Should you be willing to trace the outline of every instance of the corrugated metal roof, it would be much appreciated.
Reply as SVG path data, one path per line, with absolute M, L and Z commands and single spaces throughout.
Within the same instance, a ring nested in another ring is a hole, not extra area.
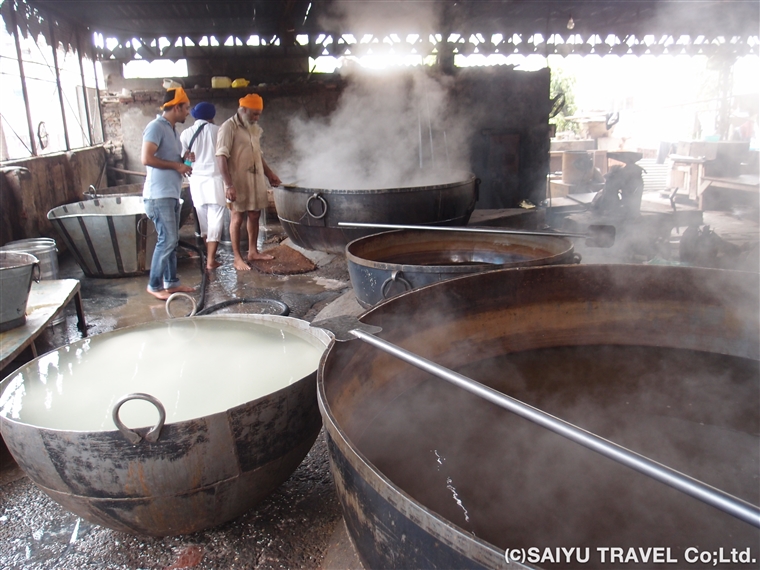
M 760 3 L 755 0 L 625 0 L 611 1 L 591 0 L 571 1 L 549 0 L 426 0 L 218 0 L 27 0 L 29 5 L 48 11 L 89 29 L 119 38 L 127 36 L 155 37 L 165 34 L 173 36 L 217 33 L 270 35 L 292 30 L 296 33 L 357 32 L 347 28 L 353 25 L 373 33 L 387 33 L 400 26 L 410 29 L 429 26 L 431 22 L 419 21 L 425 18 L 440 19 L 439 26 L 484 32 L 493 31 L 527 34 L 567 33 L 567 20 L 572 16 L 576 33 L 625 36 L 651 34 L 723 36 L 757 35 L 760 24 Z

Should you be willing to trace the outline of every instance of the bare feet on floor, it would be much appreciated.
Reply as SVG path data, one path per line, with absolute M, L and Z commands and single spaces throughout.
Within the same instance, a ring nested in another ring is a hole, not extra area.
M 195 288 L 192 287 L 179 285 L 179 286 L 174 287 L 164 290 L 170 294 L 172 294 L 178 292 L 194 292 Z
M 147 292 L 157 298 L 157 299 L 164 300 L 168 299 L 171 294 L 168 291 L 164 290 L 156 291 L 152 291 L 149 289 L 147 289 Z
M 212 271 L 221 266 L 222 264 L 216 260 L 212 260 L 207 262 L 207 266 L 206 267 L 207 271 Z
M 249 252 L 247 259 L 249 261 L 254 261 L 273 260 L 274 258 L 272 255 L 255 252 Z
M 239 271 L 250 271 L 251 267 L 241 258 L 238 258 L 234 259 L 233 264 L 234 268 Z

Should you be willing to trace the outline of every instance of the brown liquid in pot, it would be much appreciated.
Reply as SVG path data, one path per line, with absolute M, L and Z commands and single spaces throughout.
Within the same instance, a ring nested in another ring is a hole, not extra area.
M 544 567 L 611 568 L 610 562 L 601 565 L 598 547 L 670 547 L 670 556 L 680 562 L 660 565 L 664 568 L 713 567 L 684 561 L 687 547 L 713 551 L 751 548 L 752 559 L 760 560 L 760 531 L 751 526 L 548 431 L 440 380 L 432 379 L 405 393 L 372 421 L 359 443 L 359 449 L 393 482 L 423 504 L 465 530 L 501 548 L 589 547 L 591 554 L 588 563 L 537 564 Z M 514 354 L 466 366 L 457 371 L 536 407 L 752 503 L 760 505 L 760 363 L 753 360 L 691 351 L 644 347 L 594 346 L 553 348 Z M 659 567 L 650 562 L 639 567 Z

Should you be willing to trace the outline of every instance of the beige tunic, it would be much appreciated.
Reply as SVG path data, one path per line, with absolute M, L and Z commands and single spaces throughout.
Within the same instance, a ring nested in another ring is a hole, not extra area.
M 230 204 L 231 208 L 240 212 L 266 209 L 268 203 L 267 192 L 268 182 L 264 173 L 260 140 L 263 130 L 257 124 L 247 127 L 237 114 L 225 121 L 221 126 L 217 137 L 216 156 L 225 156 L 228 160 L 228 168 L 236 194 L 236 200 Z

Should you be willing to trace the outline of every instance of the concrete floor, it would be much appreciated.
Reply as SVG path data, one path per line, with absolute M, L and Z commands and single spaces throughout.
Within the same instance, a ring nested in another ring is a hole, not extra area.
M 136 537 L 93 525 L 62 509 L 34 486 L 16 466 L 2 445 L 0 451 L 0 569 L 134 569 L 353 568 L 361 567 L 345 530 L 329 469 L 324 432 L 292 477 L 257 507 L 236 520 L 216 528 L 186 536 L 163 538 Z M 292 316 L 307 320 L 363 312 L 352 292 L 344 256 L 304 251 L 318 266 L 314 272 L 289 276 L 265 275 L 256 271 L 236 272 L 231 266 L 231 252 L 226 247 L 219 253 L 224 264 L 209 279 L 206 304 L 211 305 L 233 297 L 263 297 L 284 301 L 290 308 Z M 60 257 L 59 278 L 80 278 L 89 336 L 118 328 L 166 318 L 165 304 L 145 293 L 146 277 L 103 280 L 86 278 L 68 255 Z M 722 237 L 749 250 L 759 239 L 757 210 L 747 211 L 705 212 L 704 220 Z M 73 307 L 68 307 L 65 322 L 50 327 L 37 343 L 40 352 L 81 339 Z M 620 247 L 601 252 L 576 244 L 586 263 L 629 263 L 637 259 Z M 201 281 L 197 258 L 180 258 L 179 269 L 183 283 L 195 285 Z M 278 223 L 265 227 L 263 250 L 276 245 L 285 237 Z M 261 306 L 235 305 L 219 312 L 260 312 Z M 187 224 L 181 231 L 184 241 L 194 241 L 193 228 Z M 677 252 L 679 236 L 674 230 L 670 240 L 673 252 Z M 646 199 L 653 204 L 667 201 L 663 196 L 652 194 Z M 12 371 L 10 367 L 2 372 L 3 377 Z

